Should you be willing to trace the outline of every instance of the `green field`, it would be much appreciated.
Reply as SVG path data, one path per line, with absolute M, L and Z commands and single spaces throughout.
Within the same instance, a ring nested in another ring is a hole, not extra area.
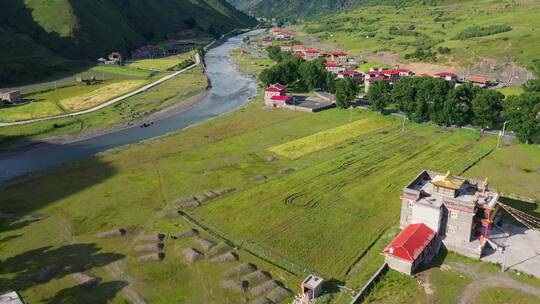
M 129 64 L 129 68 L 130 67 L 141 69 L 155 70 L 164 71 L 170 70 L 176 67 L 191 57 L 192 53 L 185 53 L 180 55 L 161 58 L 155 59 L 144 59 L 135 61 Z
M 492 288 L 481 291 L 475 299 L 475 303 L 484 304 L 501 304 L 508 303 L 531 304 L 538 303 L 539 299 L 532 295 L 527 294 L 518 290 L 515 290 L 507 288 Z
M 135 122 L 152 113 L 180 102 L 187 101 L 192 97 L 203 92 L 207 86 L 206 78 L 201 67 L 197 67 L 143 93 L 137 95 L 99 111 L 72 118 L 66 118 L 34 123 L 26 125 L 0 128 L 0 148 L 7 148 L 26 144 L 30 141 L 34 141 L 51 136 L 70 134 L 76 134 L 90 131 L 94 129 Z
M 540 39 L 538 32 L 540 7 L 536 1 L 514 1 L 508 0 L 500 1 L 482 0 L 480 1 L 438 1 L 437 5 L 427 5 L 395 6 L 385 5 L 363 6 L 324 17 L 306 23 L 302 31 L 313 34 L 323 42 L 336 44 L 354 53 L 366 51 L 391 51 L 401 55 L 412 54 L 418 48 L 431 48 L 431 52 L 437 52 L 438 62 L 457 63 L 464 67 L 486 57 L 506 62 L 516 60 L 521 66 L 526 66 L 534 59 L 540 57 L 540 53 L 534 42 Z M 455 40 L 456 35 L 472 26 L 488 26 L 491 25 L 510 25 L 512 30 L 507 32 L 461 40 Z M 439 48 L 450 48 L 450 53 L 438 52 Z

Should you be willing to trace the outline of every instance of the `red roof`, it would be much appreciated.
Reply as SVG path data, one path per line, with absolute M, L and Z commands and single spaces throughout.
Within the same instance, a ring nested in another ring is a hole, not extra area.
M 309 49 L 304 52 L 306 53 L 312 53 L 312 54 L 314 53 L 319 54 L 319 51 L 315 49 Z
M 472 75 L 468 77 L 469 81 L 477 83 L 482 83 L 484 84 L 489 82 L 490 81 L 486 78 L 481 76 L 478 76 Z
M 295 52 L 293 55 L 293 56 L 302 57 L 304 56 L 304 53 L 302 52 Z
M 327 62 L 326 64 L 325 62 L 325 67 L 341 67 L 341 65 L 337 63 L 333 62 Z
M 304 45 L 294 45 L 293 48 L 296 49 L 304 49 L 305 48 Z
M 384 253 L 403 259 L 410 262 L 414 262 L 418 258 L 425 248 L 434 238 L 437 233 L 423 223 L 417 224 L 409 224 L 393 241 L 388 244 L 384 250 Z
M 347 53 L 346 53 L 342 51 L 336 51 L 332 52 L 332 55 L 337 56 L 347 56 Z
M 446 78 L 447 77 L 457 78 L 458 76 L 456 74 L 449 72 L 440 72 L 435 74 L 434 75 L 434 76 Z
M 363 75 L 364 73 L 356 71 L 346 71 L 344 72 L 339 72 L 338 75 L 347 75 L 351 76 L 356 75 Z
M 286 90 L 287 87 L 283 85 L 279 85 L 277 84 L 275 85 L 271 85 L 268 87 L 267 87 L 265 91 L 274 92 L 280 92 Z
M 282 29 L 280 28 L 276 28 L 272 31 L 275 33 L 283 32 L 282 31 Z
M 285 101 L 289 100 L 290 97 L 287 95 L 283 95 L 281 96 L 273 96 L 272 95 L 271 100 L 281 101 Z

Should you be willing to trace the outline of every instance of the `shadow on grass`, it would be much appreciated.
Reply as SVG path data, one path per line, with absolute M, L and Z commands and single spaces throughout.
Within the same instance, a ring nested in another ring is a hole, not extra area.
M 54 297 L 44 300 L 44 303 L 59 304 L 83 303 L 96 304 L 107 303 L 115 297 L 117 293 L 129 284 L 124 281 L 110 281 L 108 282 L 100 282 L 95 286 L 87 287 L 80 285 L 60 290 Z
M 0 261 L 0 275 L 10 278 L 4 278 L 0 279 L 0 284 L 4 289 L 8 289 L 22 291 L 27 290 L 37 285 L 42 284 L 54 279 L 58 279 L 74 273 L 87 271 L 97 267 L 102 267 L 124 258 L 126 255 L 109 252 L 101 252 L 101 248 L 92 243 L 90 244 L 73 244 L 55 248 L 49 246 L 31 250 Z
M 500 197 L 499 201 L 509 206 L 517 209 L 530 215 L 535 217 L 540 218 L 540 209 L 538 203 L 531 203 L 518 200 L 505 197 Z M 523 224 L 516 220 L 516 219 L 503 209 L 502 218 L 503 222 L 510 223 L 518 226 L 523 227 Z
M 340 286 L 345 286 L 345 282 L 338 280 L 334 278 L 330 278 L 332 279 L 326 280 L 323 283 L 323 289 L 326 293 L 331 294 L 339 293 L 341 290 Z

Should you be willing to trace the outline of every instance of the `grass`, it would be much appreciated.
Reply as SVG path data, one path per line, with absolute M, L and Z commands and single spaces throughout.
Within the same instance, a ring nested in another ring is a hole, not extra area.
M 514 144 L 516 145 L 507 146 L 495 151 L 472 168 L 465 174 L 469 176 L 487 177 L 493 187 L 500 191 L 535 199 L 540 198 L 540 189 L 538 186 L 540 183 L 540 148 L 536 145 Z
M 0 148 L 4 149 L 21 145 L 31 141 L 37 141 L 46 137 L 87 132 L 98 128 L 109 127 L 121 124 L 133 123 L 152 113 L 181 102 L 189 102 L 192 97 L 203 92 L 207 86 L 206 78 L 201 67 L 197 67 L 165 82 L 145 92 L 132 97 L 99 111 L 70 118 L 57 119 L 25 125 L 0 128 Z
M 382 277 L 369 294 L 365 300 L 365 303 L 398 303 L 402 302 L 406 299 L 407 303 L 425 303 L 425 296 L 421 288 L 414 277 L 404 275 L 394 271 L 390 271 Z
M 420 47 L 431 47 L 434 52 L 440 47 L 450 49 L 450 54 L 438 54 L 439 62 L 455 62 L 465 67 L 469 64 L 478 63 L 479 59 L 487 57 L 510 63 L 515 57 L 520 65 L 526 66 L 535 58 L 540 57 L 540 52 L 531 42 L 540 40 L 539 33 L 533 29 L 539 25 L 538 17 L 540 6 L 535 2 L 517 2 L 509 0 L 499 1 L 482 0 L 480 1 L 448 1 L 440 2 L 436 5 L 415 5 L 398 8 L 388 5 L 380 5 L 357 8 L 314 20 L 305 24 L 303 31 L 313 34 L 323 42 L 337 44 L 353 53 L 368 51 L 390 51 L 403 55 L 410 54 Z M 488 26 L 495 24 L 509 24 L 513 29 L 507 32 L 464 40 L 454 40 L 455 35 L 472 26 Z M 401 32 L 390 34 L 390 27 L 397 27 Z
M 155 59 L 148 59 L 138 60 L 133 62 L 129 64 L 129 68 L 130 67 L 141 69 L 156 70 L 165 71 L 170 70 L 182 63 L 190 57 L 190 53 L 185 53 L 180 55 L 161 58 Z
M 529 304 L 538 303 L 539 299 L 534 296 L 520 291 L 507 288 L 489 288 L 479 292 L 478 296 L 474 299 L 475 303 L 484 304 L 497 304 L 510 303 Z
M 242 71 L 247 74 L 252 76 L 256 76 L 264 69 L 269 67 L 275 63 L 269 58 L 256 58 L 249 55 L 245 55 L 241 54 L 239 49 L 235 50 L 231 51 L 231 54 Z
M 387 128 L 391 123 L 382 119 L 370 117 L 370 118 L 363 119 L 341 126 L 313 134 L 309 136 L 267 149 L 269 151 L 292 159 L 296 159 L 306 155 L 341 143 L 364 134 Z
M 504 88 L 498 89 L 496 90 L 507 96 L 514 96 L 521 95 L 524 91 L 522 87 L 520 86 L 510 86 Z
M 458 272 L 450 270 L 445 271 L 439 268 L 435 268 L 430 271 L 430 282 L 434 287 L 435 291 L 434 296 L 437 300 L 437 303 L 449 304 L 456 303 L 466 286 L 472 282 L 471 278 Z

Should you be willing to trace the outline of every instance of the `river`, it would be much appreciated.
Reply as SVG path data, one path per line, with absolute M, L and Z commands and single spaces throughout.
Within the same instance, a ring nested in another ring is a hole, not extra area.
M 0 160 L 0 183 L 15 177 L 46 169 L 112 149 L 183 130 L 194 125 L 235 110 L 246 104 L 252 96 L 256 95 L 257 87 L 257 81 L 245 75 L 236 70 L 229 55 L 231 50 L 239 46 L 245 36 L 254 34 L 259 31 L 255 31 L 230 38 L 223 44 L 210 50 L 205 56 L 206 66 L 206 73 L 212 84 L 209 94 L 204 100 L 188 110 L 184 111 L 155 122 L 152 126 L 147 128 L 133 127 L 81 141 L 62 145 L 52 145 L 5 157 Z

